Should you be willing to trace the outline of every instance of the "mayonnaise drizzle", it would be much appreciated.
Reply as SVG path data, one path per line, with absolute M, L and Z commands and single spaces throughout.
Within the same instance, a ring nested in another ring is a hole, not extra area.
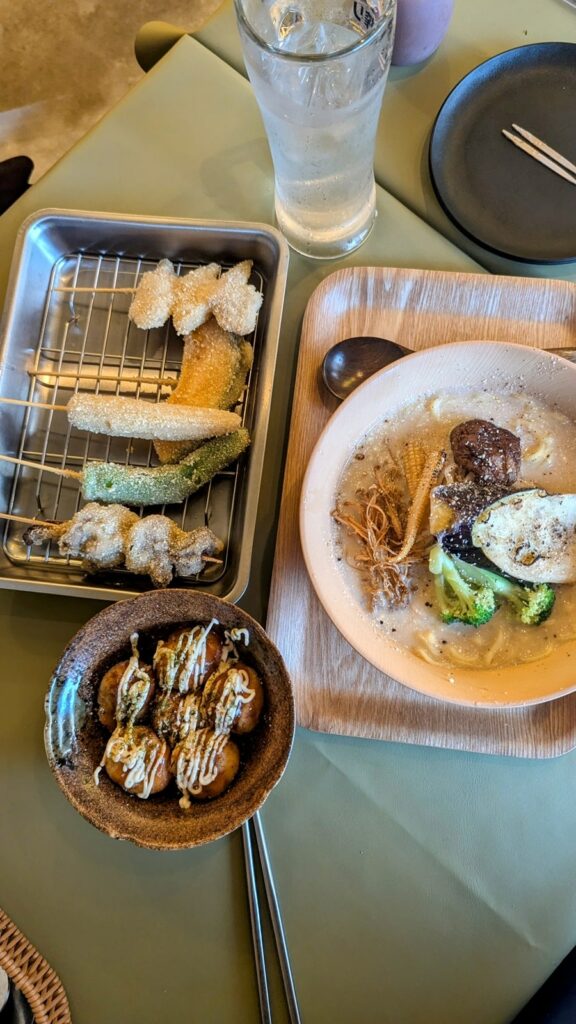
M 107 760 L 123 765 L 125 772 L 121 785 L 130 792 L 143 783 L 141 792 L 135 794 L 141 799 L 146 799 L 150 796 L 163 755 L 164 745 L 157 741 L 156 737 L 146 734 L 138 736 L 132 729 L 117 728 L 109 738 L 100 764 L 94 773 L 95 784 L 99 785 L 99 775 Z
M 188 694 L 179 702 L 176 714 L 175 729 L 175 734 L 180 741 L 185 740 L 189 733 L 197 731 L 203 723 L 201 712 L 201 698 L 199 694 Z
M 197 731 L 190 732 L 185 740 L 181 743 L 175 765 L 176 771 L 176 780 L 178 787 L 183 794 L 179 802 L 182 809 L 188 809 L 190 805 L 190 795 L 198 795 L 204 787 L 213 782 L 218 775 L 217 759 L 224 749 L 228 741 L 228 734 L 224 733 L 219 735 L 207 728 L 203 728 Z
M 153 660 L 153 665 L 158 677 L 159 686 L 169 694 L 176 684 L 181 695 L 188 692 L 192 680 L 192 689 L 197 689 L 201 678 L 205 672 L 207 655 L 206 645 L 209 634 L 213 626 L 218 625 L 218 619 L 212 619 L 210 623 L 205 627 L 197 625 L 190 630 L 183 631 L 178 639 L 175 649 L 167 645 L 162 641 L 159 642 Z
M 244 628 L 234 627 L 232 629 L 224 631 L 224 643 L 222 649 L 221 664 L 228 663 L 231 654 L 236 661 L 239 657 L 238 652 L 236 647 L 236 643 L 241 642 L 247 647 L 250 642 L 250 635 L 248 629 Z
M 189 795 L 198 795 L 204 787 L 213 782 L 218 774 L 217 759 L 224 749 L 241 706 L 251 702 L 255 695 L 255 690 L 249 687 L 249 675 L 244 669 L 229 667 L 218 701 L 214 704 L 214 693 L 222 675 L 221 671 L 214 673 L 206 683 L 198 709 L 198 723 L 214 716 L 213 728 L 191 726 L 180 747 L 175 765 L 176 783 L 182 794 L 180 805 L 184 810 L 190 807 Z
M 215 706 L 213 697 L 215 685 L 218 681 L 218 675 L 212 676 L 207 682 L 203 695 L 203 707 L 206 717 L 213 709 L 214 719 L 214 730 L 216 734 L 230 733 L 242 705 L 248 704 L 254 699 L 255 690 L 250 688 L 248 674 L 244 669 L 232 667 L 228 671 L 218 700 Z
M 130 637 L 130 641 L 132 649 L 132 655 L 122 676 L 118 686 L 116 702 L 116 720 L 119 725 L 128 725 L 133 724 L 145 705 L 152 683 L 149 673 L 139 665 L 138 633 L 134 632 Z

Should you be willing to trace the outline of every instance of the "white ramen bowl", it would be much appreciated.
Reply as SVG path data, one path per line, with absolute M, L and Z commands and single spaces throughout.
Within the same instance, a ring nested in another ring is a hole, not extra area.
M 328 422 L 315 447 L 304 480 L 300 510 L 301 543 L 309 576 L 321 603 L 338 630 L 356 651 L 382 672 L 417 691 L 437 699 L 468 706 L 487 707 L 526 706 L 559 697 L 576 689 L 576 641 L 565 643 L 539 660 L 509 667 L 475 669 L 463 666 L 429 664 L 407 649 L 394 644 L 384 631 L 379 631 L 366 602 L 362 602 L 346 581 L 338 566 L 337 532 L 331 517 L 342 473 L 363 436 L 400 410 L 443 390 L 478 390 L 529 395 L 557 409 L 576 421 L 576 366 L 552 354 L 520 345 L 478 341 L 444 345 L 408 356 L 371 377 L 344 402 Z

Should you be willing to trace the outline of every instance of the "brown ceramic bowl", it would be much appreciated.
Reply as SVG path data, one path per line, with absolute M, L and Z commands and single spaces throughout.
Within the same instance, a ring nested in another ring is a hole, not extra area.
M 290 753 L 294 731 L 294 707 L 290 681 L 281 656 L 262 628 L 244 611 L 213 596 L 181 590 L 154 591 L 109 606 L 92 618 L 72 639 L 54 672 L 46 699 L 45 743 L 48 759 L 57 781 L 69 801 L 88 821 L 112 837 L 129 840 L 141 846 L 156 849 L 182 849 L 204 844 L 232 832 L 257 811 L 282 775 Z M 212 801 L 195 802 L 187 812 L 179 807 L 177 790 L 173 784 L 162 793 L 143 801 L 112 784 L 103 770 L 97 787 L 92 776 L 102 757 L 107 737 L 97 719 L 95 702 L 100 678 L 113 664 L 130 656 L 130 635 L 137 630 L 142 658 L 149 662 L 157 641 L 167 637 L 174 629 L 193 623 L 207 623 L 215 617 L 223 628 L 248 628 L 251 637 L 246 657 L 260 675 L 265 689 L 265 708 L 255 732 L 238 738 L 241 751 L 241 769 L 228 791 Z

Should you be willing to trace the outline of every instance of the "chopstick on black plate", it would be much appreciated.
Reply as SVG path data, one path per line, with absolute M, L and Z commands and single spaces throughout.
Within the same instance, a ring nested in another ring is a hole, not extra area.
M 282 978 L 289 1019 L 292 1024 L 301 1024 L 301 1020 L 281 913 L 264 832 L 259 814 L 257 811 L 253 818 L 242 825 L 245 867 L 251 920 L 254 955 L 256 967 L 261 1019 L 262 1024 L 271 1024 L 272 1019 L 270 1005 L 268 980 L 261 923 L 261 917 L 253 849 L 252 829 L 256 840 L 260 867 L 264 884 Z
M 516 124 L 511 125 L 519 135 L 515 135 L 506 129 L 502 129 L 502 134 L 510 141 L 528 155 L 572 184 L 576 185 L 576 165 L 530 132 Z

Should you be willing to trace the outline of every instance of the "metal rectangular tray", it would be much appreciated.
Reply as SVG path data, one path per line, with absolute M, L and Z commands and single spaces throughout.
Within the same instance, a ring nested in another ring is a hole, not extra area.
M 39 468 L 0 463 L 0 510 L 27 517 L 55 520 L 69 519 L 82 504 L 79 482 L 41 470 L 48 465 L 80 470 L 87 461 L 102 460 L 149 466 L 153 457 L 152 443 L 83 433 L 70 427 L 65 413 L 49 406 L 64 405 L 75 391 L 131 395 L 155 402 L 169 393 L 155 379 L 177 378 L 183 345 L 171 326 L 142 332 L 127 317 L 131 296 L 128 292 L 57 291 L 61 288 L 132 288 L 140 275 L 166 256 L 180 273 L 214 260 L 225 268 L 245 259 L 253 260 L 252 282 L 264 295 L 253 339 L 255 361 L 238 410 L 253 439 L 247 455 L 183 504 L 145 510 L 165 513 L 186 530 L 206 524 L 226 543 L 222 564 L 205 569 L 198 577 L 177 579 L 178 586 L 199 588 L 231 601 L 239 600 L 248 582 L 289 252 L 281 234 L 267 225 L 169 219 L 77 211 L 42 210 L 24 222 L 17 237 L 0 336 L 0 397 L 40 403 L 30 407 L 0 403 L 0 453 L 32 462 Z M 60 556 L 54 545 L 42 549 L 25 546 L 22 526 L 5 520 L 0 526 L 0 587 L 110 600 L 123 599 L 151 588 L 150 580 L 120 570 L 86 577 L 78 561 Z M 133 377 L 146 377 L 145 383 L 125 382 Z

